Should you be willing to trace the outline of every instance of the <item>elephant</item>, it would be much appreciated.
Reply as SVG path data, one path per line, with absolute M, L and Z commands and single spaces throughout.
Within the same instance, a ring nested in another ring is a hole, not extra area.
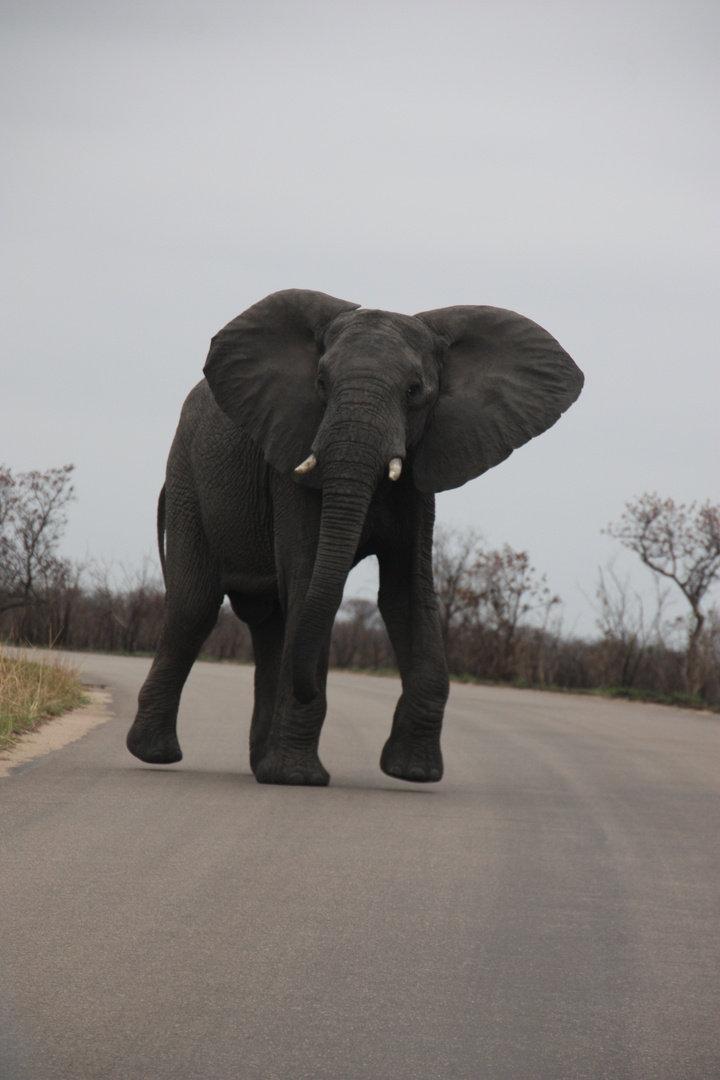
M 273 293 L 247 309 L 213 337 L 202 379 L 185 400 L 158 504 L 158 540 L 166 590 L 163 628 L 152 667 L 140 692 L 137 715 L 127 737 L 128 750 L 145 763 L 168 764 L 182 759 L 175 724 L 183 685 L 225 598 L 250 629 L 255 657 L 255 692 L 249 739 L 251 769 L 258 783 L 326 786 L 330 778 L 317 753 L 326 710 L 326 686 L 331 632 L 349 571 L 358 561 L 375 554 L 379 564 L 378 604 L 397 658 L 402 690 L 379 765 L 389 776 L 413 782 L 437 782 L 444 775 L 440 736 L 449 685 L 433 583 L 432 547 L 436 492 L 460 486 L 506 459 L 513 451 L 554 424 L 582 391 L 583 374 L 555 339 L 536 323 L 511 311 L 487 306 L 455 306 L 408 315 L 370 309 L 316 291 L 293 289 Z

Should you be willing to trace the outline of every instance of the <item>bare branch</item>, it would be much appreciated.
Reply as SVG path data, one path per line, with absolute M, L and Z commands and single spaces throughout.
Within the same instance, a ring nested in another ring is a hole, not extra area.
M 75 497 L 71 477 L 74 466 L 67 465 L 59 468 L 22 473 L 14 477 L 8 468 L 0 466 L 0 604 L 16 606 L 41 602 L 43 592 L 68 575 L 68 564 L 56 554 L 67 523 L 65 508 Z
M 688 681 L 694 687 L 698 643 L 705 620 L 702 604 L 709 590 L 720 577 L 720 505 L 712 505 L 707 501 L 699 507 L 694 502 L 688 506 L 676 503 L 671 499 L 662 500 L 656 493 L 645 494 L 627 504 L 619 523 L 609 525 L 604 532 L 638 555 L 643 563 L 656 574 L 673 581 L 685 597 L 692 611 L 692 622 L 689 632 L 687 657 Z

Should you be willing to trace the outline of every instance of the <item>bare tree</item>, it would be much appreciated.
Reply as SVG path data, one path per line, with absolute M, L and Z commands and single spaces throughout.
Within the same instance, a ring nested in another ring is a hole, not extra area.
M 699 506 L 694 502 L 688 506 L 676 503 L 671 499 L 662 500 L 656 493 L 645 494 L 627 503 L 619 523 L 610 524 L 605 532 L 638 555 L 653 572 L 672 581 L 680 590 L 691 608 L 686 659 L 687 692 L 695 695 L 698 691 L 700 641 L 705 620 L 702 604 L 710 588 L 720 577 L 720 505 L 711 505 L 709 501 Z
M 673 653 L 673 640 L 678 630 L 677 621 L 670 621 L 665 615 L 670 586 L 662 588 L 657 578 L 654 611 L 648 612 L 643 598 L 631 585 L 628 577 L 619 579 L 612 560 L 604 570 L 599 568 L 596 595 L 597 626 L 602 636 L 598 645 L 599 668 L 595 676 L 598 683 L 603 686 L 631 688 L 643 683 L 657 687 L 662 683 L 663 668 L 667 671 L 668 659 Z
M 466 596 L 470 583 L 472 565 L 479 549 L 481 537 L 474 529 L 452 530 L 436 525 L 434 536 L 433 553 L 433 573 L 435 590 L 437 598 L 443 643 L 446 651 L 448 650 L 451 627 L 457 624 L 466 605 Z
M 559 597 L 551 594 L 544 576 L 539 576 L 532 566 L 527 552 L 515 552 L 507 543 L 501 550 L 486 550 L 474 530 L 446 530 L 441 528 L 436 531 L 434 558 L 434 577 L 444 643 L 451 672 L 500 679 L 524 678 L 545 683 L 551 652 L 557 652 L 558 629 L 554 615 L 560 603 Z
M 506 543 L 501 550 L 479 551 L 471 571 L 471 583 L 465 594 L 465 611 L 476 626 L 483 629 L 492 646 L 491 677 L 502 679 L 512 679 L 520 626 L 527 616 L 541 614 L 543 622 L 547 623 L 552 609 L 560 604 L 560 598 L 552 594 L 546 583 L 545 575 L 539 576 L 532 566 L 527 552 L 516 552 Z
M 12 573 L 11 566 L 13 561 L 14 543 L 14 514 L 17 497 L 16 482 L 10 470 L 4 466 L 0 466 L 0 612 L 7 609 L 12 582 Z
M 7 467 L 0 467 L 0 611 L 46 602 L 48 592 L 58 588 L 68 577 L 70 570 L 69 562 L 59 557 L 57 551 L 67 523 L 65 508 L 75 497 L 71 477 L 74 465 L 67 465 L 62 467 L 13 475 Z

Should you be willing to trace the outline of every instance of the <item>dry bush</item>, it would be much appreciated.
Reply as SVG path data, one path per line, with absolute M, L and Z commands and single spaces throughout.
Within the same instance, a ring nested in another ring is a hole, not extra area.
M 507 543 L 499 550 L 486 549 L 475 532 L 437 529 L 434 548 L 434 577 L 442 630 L 450 673 L 491 680 L 514 681 L 545 685 L 552 681 L 558 660 L 560 636 L 559 597 L 552 594 L 543 575 L 539 575 L 532 565 L 527 552 L 515 552 Z
M 383 621 L 376 603 L 357 598 L 345 601 L 341 607 L 333 627 L 330 658 L 330 666 L 338 668 L 356 668 L 370 670 L 396 669 L 397 665 L 394 653 Z
M 217 660 L 233 660 L 243 662 L 253 662 L 253 651 L 251 635 L 247 625 L 237 618 L 232 611 L 230 605 L 226 602 L 220 610 L 217 624 L 203 645 L 201 651 L 201 656 Z

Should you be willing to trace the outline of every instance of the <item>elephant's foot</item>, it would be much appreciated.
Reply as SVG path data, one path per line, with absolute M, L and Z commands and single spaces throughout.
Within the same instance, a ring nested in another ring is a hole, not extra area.
M 180 761 L 183 755 L 175 731 L 153 725 L 137 717 L 127 735 L 126 744 L 129 751 L 140 760 L 149 764 L 171 764 Z
M 312 786 L 328 786 L 330 775 L 320 761 L 316 752 L 293 753 L 281 753 L 276 750 L 268 750 L 259 761 L 251 757 L 251 767 L 258 783 L 267 784 L 299 785 Z
M 438 736 L 433 738 L 391 736 L 382 751 L 380 766 L 383 772 L 392 777 L 412 782 L 428 783 L 441 781 L 443 773 L 443 760 Z

